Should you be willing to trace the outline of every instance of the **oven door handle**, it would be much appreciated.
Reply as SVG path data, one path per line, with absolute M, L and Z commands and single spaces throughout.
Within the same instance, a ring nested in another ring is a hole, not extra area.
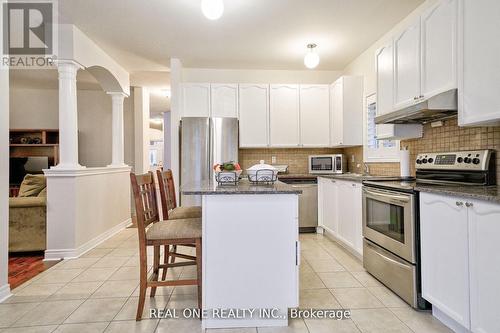
M 402 268 L 407 269 L 409 268 L 408 264 L 405 264 L 393 259 L 386 256 L 381 253 L 372 245 L 368 242 L 367 241 L 367 246 L 371 248 L 375 254 L 379 256 L 384 260 L 392 263 Z
M 387 193 L 378 191 L 370 190 L 372 189 L 363 188 L 364 192 L 369 195 L 375 198 L 378 197 L 382 197 L 390 200 L 394 200 L 402 202 L 407 203 L 410 201 L 410 196 L 401 195 L 394 193 Z

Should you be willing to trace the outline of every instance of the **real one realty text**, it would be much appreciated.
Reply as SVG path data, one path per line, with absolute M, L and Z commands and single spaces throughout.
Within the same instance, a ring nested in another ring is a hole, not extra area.
M 351 316 L 351 311 L 348 309 L 290 309 L 288 314 L 283 314 L 281 310 L 276 308 L 266 309 L 208 309 L 201 310 L 196 308 L 176 309 L 161 309 L 151 308 L 149 312 L 152 319 L 178 319 L 182 318 L 211 319 L 246 319 L 250 318 L 271 319 L 295 319 L 299 318 L 308 319 L 331 319 L 338 320 L 349 319 Z

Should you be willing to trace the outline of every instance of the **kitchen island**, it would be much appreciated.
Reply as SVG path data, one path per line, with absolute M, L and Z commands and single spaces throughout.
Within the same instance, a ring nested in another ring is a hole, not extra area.
M 280 182 L 270 185 L 253 185 L 246 180 L 241 180 L 238 185 L 219 186 L 215 183 L 207 182 L 187 184 L 181 188 L 182 195 L 202 195 L 202 247 L 203 251 L 202 270 L 202 301 L 204 313 L 202 324 L 203 328 L 288 326 L 288 308 L 298 307 L 298 270 L 300 261 L 298 235 L 298 196 L 302 191 Z

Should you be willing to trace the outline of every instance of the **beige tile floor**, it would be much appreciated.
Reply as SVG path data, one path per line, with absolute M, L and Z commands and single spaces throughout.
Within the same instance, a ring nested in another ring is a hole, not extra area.
M 81 258 L 62 262 L 15 289 L 12 296 L 0 305 L 0 333 L 15 332 L 69 332 L 88 333 L 107 332 L 135 332 L 184 333 L 201 332 L 200 321 L 184 319 L 146 319 L 138 323 L 134 321 L 138 297 L 138 244 L 136 229 L 126 229 L 87 253 Z M 216 330 L 207 330 L 207 332 L 233 333 L 281 333 L 402 332 L 430 333 L 435 332 L 451 332 L 427 312 L 418 312 L 410 308 L 398 297 L 363 270 L 361 262 L 335 243 L 320 235 L 302 234 L 302 258 L 300 272 L 300 307 L 305 308 L 346 308 L 352 311 L 351 319 L 338 321 L 332 320 L 303 319 L 291 320 L 288 328 L 256 328 Z M 196 288 L 189 286 L 160 288 L 155 298 L 147 297 L 144 316 L 148 317 L 148 308 L 179 308 L 196 307 Z M 194 277 L 194 267 L 179 267 L 169 272 L 171 278 Z

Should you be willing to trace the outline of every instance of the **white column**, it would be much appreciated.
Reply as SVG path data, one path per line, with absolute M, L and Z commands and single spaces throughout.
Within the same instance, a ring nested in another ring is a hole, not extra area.
M 124 159 L 124 118 L 123 111 L 124 99 L 127 95 L 121 92 L 112 92 L 108 93 L 112 98 L 112 162 L 110 167 L 120 166 L 125 166 Z
M 77 102 L 77 92 L 76 79 L 77 71 L 83 67 L 76 62 L 69 60 L 56 61 L 59 75 L 59 164 L 54 168 L 63 169 L 79 169 L 83 167 L 78 163 L 78 135 Z

